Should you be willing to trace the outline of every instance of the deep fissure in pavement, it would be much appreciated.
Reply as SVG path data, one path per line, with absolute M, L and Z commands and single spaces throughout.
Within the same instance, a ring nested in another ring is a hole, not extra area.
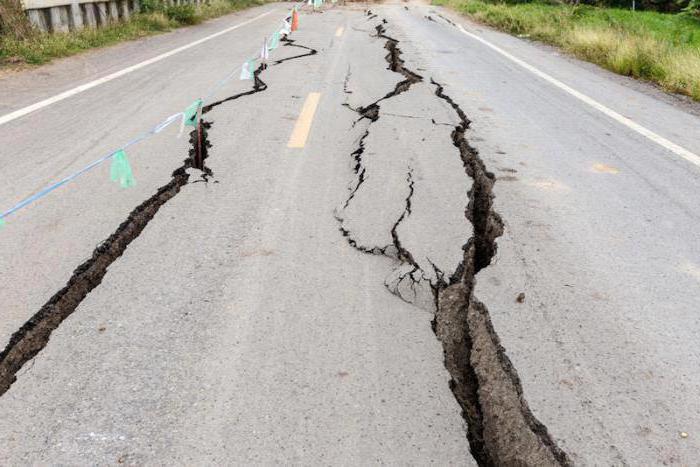
M 187 183 L 190 177 L 186 170 L 194 168 L 197 160 L 201 165 L 202 179 L 206 181 L 212 173 L 205 163 L 212 146 L 208 138 L 208 132 L 214 122 L 202 120 L 198 128 L 190 132 L 188 156 L 172 174 L 169 182 L 158 189 L 154 195 L 135 208 L 113 234 L 112 234 L 95 249 L 91 257 L 76 268 L 65 286 L 55 294 L 26 322 L 12 335 L 8 344 L 0 354 L 0 396 L 4 395 L 16 380 L 17 374 L 23 366 L 39 354 L 48 343 L 52 334 L 77 308 L 90 292 L 100 284 L 108 271 L 108 267 L 124 253 L 131 242 L 139 236 L 161 207 L 175 197 Z M 260 79 L 260 74 L 267 68 L 263 63 L 253 73 L 254 81 L 252 89 L 244 92 L 238 93 L 202 107 L 202 116 L 219 105 L 266 90 L 268 85 Z M 292 59 L 315 55 L 317 51 L 308 47 L 294 44 L 292 40 L 287 40 L 286 44 L 306 49 L 311 52 L 287 58 Z M 281 63 L 287 60 L 279 60 L 272 65 Z
M 471 122 L 461 108 L 444 91 L 443 86 L 431 80 L 436 87 L 435 95 L 449 103 L 457 114 L 460 122 L 452 132 L 453 145 L 458 148 L 466 172 L 473 181 L 465 216 L 473 225 L 474 234 L 465 246 L 464 261 L 452 277 L 450 285 L 438 291 L 434 331 L 443 344 L 446 366 L 453 377 L 451 387 L 463 410 L 470 426 L 470 434 L 477 448 L 482 450 L 477 460 L 483 465 L 569 465 L 570 461 L 564 451 L 558 447 L 543 424 L 532 414 L 524 397 L 521 382 L 493 327 L 488 308 L 474 297 L 475 278 L 479 271 L 490 265 L 496 253 L 496 239 L 503 234 L 503 221 L 493 209 L 493 189 L 495 178 L 487 169 L 477 150 L 469 145 L 465 134 Z
M 473 235 L 463 247 L 465 257 L 447 282 L 443 272 L 431 263 L 437 278 L 434 282 L 427 279 L 413 256 L 401 243 L 397 231 L 399 226 L 411 213 L 411 200 L 415 189 L 411 168 L 406 176 L 409 189 L 404 210 L 391 229 L 392 244 L 384 247 L 360 245 L 344 226 L 341 214 L 336 213 L 340 231 L 352 247 L 364 253 L 377 254 L 393 257 L 410 266 L 410 270 L 399 276 L 392 293 L 405 300 L 398 290 L 400 283 L 408 279 L 415 286 L 424 280 L 430 284 L 435 300 L 433 330 L 443 346 L 445 365 L 451 376 L 450 387 L 462 409 L 462 414 L 467 424 L 467 436 L 471 452 L 478 464 L 484 466 L 507 465 L 570 465 L 569 459 L 548 434 L 546 427 L 535 418 L 524 399 L 520 380 L 492 325 L 488 309 L 473 296 L 476 273 L 490 265 L 496 251 L 496 240 L 503 232 L 503 223 L 493 208 L 493 191 L 494 179 L 475 149 L 468 144 L 465 133 L 471 124 L 465 113 L 444 91 L 443 87 L 431 80 L 436 88 L 435 95 L 450 105 L 460 119 L 451 134 L 453 145 L 458 149 L 466 174 L 473 180 L 464 214 L 473 226 Z M 370 104 L 355 110 L 361 119 L 369 119 L 369 126 L 359 141 L 357 149 L 351 153 L 356 181 L 342 209 L 347 208 L 359 189 L 369 176 L 362 160 L 366 140 L 371 130 L 371 125 L 380 118 L 380 102 L 406 91 L 423 78 L 404 67 L 397 40 L 386 35 L 382 24 L 376 27 L 378 37 L 386 39 L 385 47 L 390 52 L 386 57 L 390 70 L 406 76 L 390 93 Z

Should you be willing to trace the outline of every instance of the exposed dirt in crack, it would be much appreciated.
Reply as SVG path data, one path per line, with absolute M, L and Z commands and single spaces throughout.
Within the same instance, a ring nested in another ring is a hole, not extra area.
M 503 234 L 503 223 L 493 208 L 493 186 L 496 178 L 486 168 L 478 153 L 467 141 L 465 135 L 470 123 L 465 113 L 445 92 L 441 85 L 431 80 L 436 87 L 436 95 L 450 104 L 461 121 L 452 132 L 453 143 L 459 150 L 465 170 L 473 182 L 465 215 L 473 225 L 474 233 L 465 246 L 464 261 L 452 277 L 449 285 L 438 290 L 436 315 L 433 324 L 434 331 L 443 345 L 446 366 L 452 377 L 450 386 L 463 411 L 463 415 L 468 424 L 468 436 L 472 453 L 480 465 L 571 465 L 568 457 L 556 444 L 543 424 L 537 420 L 528 407 L 517 372 L 510 361 L 492 325 L 488 309 L 473 296 L 476 274 L 489 265 L 496 253 L 496 239 Z
M 52 334 L 77 308 L 87 295 L 101 283 L 111 264 L 123 255 L 130 243 L 138 237 L 164 204 L 173 199 L 188 182 L 190 175 L 186 172 L 195 166 L 195 161 L 200 161 L 202 180 L 206 182 L 212 173 L 205 163 L 212 145 L 208 138 L 208 132 L 213 123 L 202 118 L 199 127 L 190 133 L 188 156 L 172 174 L 169 182 L 158 189 L 155 194 L 135 208 L 113 234 L 97 247 L 90 258 L 76 268 L 66 285 L 52 297 L 18 330 L 12 335 L 8 344 L 0 354 L 0 397 L 5 394 L 16 380 L 17 374 L 25 364 L 32 360 L 48 343 Z M 206 105 L 202 109 L 203 116 L 219 105 L 266 90 L 268 85 L 260 79 L 260 75 L 267 67 L 261 64 L 254 72 L 254 82 L 251 90 L 239 93 Z M 306 49 L 310 52 L 272 62 L 276 65 L 289 60 L 310 56 L 318 52 L 314 49 L 296 44 L 287 38 L 285 45 Z

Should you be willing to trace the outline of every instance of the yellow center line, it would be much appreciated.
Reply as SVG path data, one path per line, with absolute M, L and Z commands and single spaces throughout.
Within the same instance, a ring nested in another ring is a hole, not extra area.
M 336 31 L 335 36 L 338 37 L 342 36 L 342 35 L 344 31 L 344 27 L 340 26 Z
M 314 115 L 320 99 L 321 93 L 315 92 L 309 93 L 309 94 L 304 103 L 301 111 L 289 140 L 287 147 L 290 148 L 302 148 L 305 146 L 310 130 Z
M 600 173 L 605 173 L 616 174 L 620 171 L 616 168 L 602 163 L 595 163 L 593 166 L 593 170 Z

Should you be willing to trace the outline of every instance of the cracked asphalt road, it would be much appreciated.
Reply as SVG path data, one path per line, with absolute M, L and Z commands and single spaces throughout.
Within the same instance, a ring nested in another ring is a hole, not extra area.
M 185 163 L 187 177 L 180 190 L 161 204 L 142 231 L 128 233 L 121 254 L 102 267 L 105 275 L 78 294 L 74 280 L 65 292 L 73 304 L 63 309 L 49 299 L 66 285 L 74 270 L 143 202 L 166 184 L 188 154 L 190 143 L 172 128 L 128 152 L 138 184 L 126 192 L 108 183 L 108 168 L 91 174 L 14 217 L 0 234 L 0 349 L 0 464 L 413 464 L 504 465 L 693 464 L 700 449 L 700 354 L 694 344 L 700 335 L 699 168 L 603 115 L 459 31 L 457 24 L 694 153 L 700 153 L 698 110 L 646 86 L 620 78 L 529 43 L 476 26 L 444 10 L 413 3 L 327 8 L 321 13 L 304 13 L 294 43 L 318 51 L 312 55 L 297 47 L 283 46 L 259 77 L 267 87 L 232 100 L 226 98 L 251 90 L 252 81 L 235 81 L 217 93 L 207 114 L 207 180 Z M 94 52 L 0 79 L 0 112 L 5 113 L 274 9 L 269 15 L 187 51 L 0 127 L 0 200 L 14 200 L 66 174 L 188 104 L 259 46 L 260 32 L 275 27 L 287 6 L 273 3 L 203 25 Z M 309 94 L 321 93 L 304 148 L 289 148 L 286 144 Z M 46 323 L 61 309 L 64 315 L 35 357 L 25 330 Z

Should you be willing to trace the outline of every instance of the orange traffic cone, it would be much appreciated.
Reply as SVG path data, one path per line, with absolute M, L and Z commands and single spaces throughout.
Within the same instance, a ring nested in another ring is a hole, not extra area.
M 299 19 L 298 17 L 298 13 L 295 8 L 292 14 L 292 18 L 291 31 L 293 32 L 297 30 L 298 28 Z

